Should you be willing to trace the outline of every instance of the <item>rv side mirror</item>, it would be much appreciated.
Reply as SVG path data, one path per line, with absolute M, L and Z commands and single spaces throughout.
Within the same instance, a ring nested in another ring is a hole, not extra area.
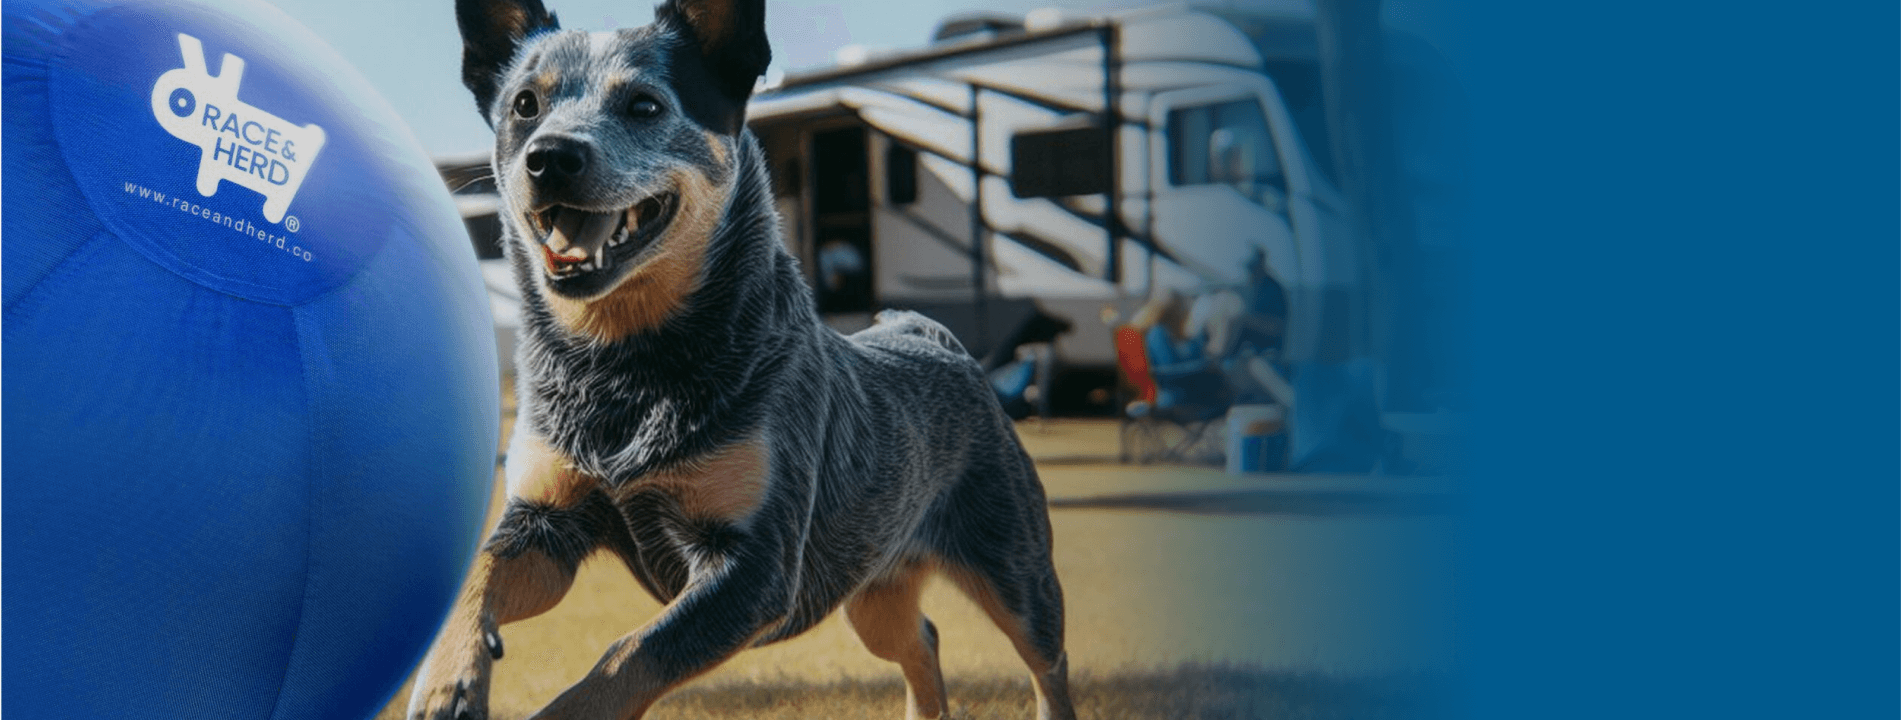
M 1085 127 L 1019 133 L 1011 139 L 1012 173 L 1011 177 L 1012 193 L 1017 198 L 1051 197 L 1111 192 L 1113 168 L 1109 131 L 1104 127 L 1089 126 Z

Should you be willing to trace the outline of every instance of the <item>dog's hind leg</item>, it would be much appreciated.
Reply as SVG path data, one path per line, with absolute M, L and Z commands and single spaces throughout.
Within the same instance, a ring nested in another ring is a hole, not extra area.
M 1069 692 L 1067 659 L 1064 643 L 1064 609 L 1062 591 L 1052 562 L 1050 527 L 1042 488 L 1024 460 L 1020 471 L 1005 470 L 984 478 L 968 478 L 947 498 L 944 528 L 950 542 L 942 554 L 944 572 L 965 594 L 975 601 L 1009 638 L 1031 672 L 1037 696 L 1039 720 L 1072 720 L 1075 716 Z
M 556 605 L 571 586 L 580 561 L 602 544 L 625 553 L 631 546 L 625 524 L 609 499 L 591 480 L 575 475 L 537 443 L 517 443 L 510 451 L 511 495 L 508 506 L 477 558 L 462 592 L 417 675 L 407 714 L 414 720 L 480 720 L 486 717 L 489 679 L 493 662 L 504 654 L 498 626 L 541 614 Z M 516 494 L 525 487 L 536 491 L 526 496 Z M 519 475 L 520 462 L 531 465 Z M 526 476 L 533 485 L 515 482 Z
M 946 572 L 965 594 L 980 605 L 991 619 L 1008 637 L 1030 670 L 1037 696 L 1039 720 L 1073 720 L 1075 716 L 1069 693 L 1067 658 L 1064 648 L 1061 591 L 1053 571 L 1023 573 L 998 565 L 978 567 L 951 565 Z
M 907 685 L 907 719 L 917 720 L 943 717 L 948 710 L 943 678 L 938 657 L 937 629 L 919 608 L 920 595 L 929 573 L 928 565 L 914 565 L 860 590 L 846 605 L 847 620 L 868 650 L 877 657 L 900 665 Z
M 1068 669 L 1063 634 L 1063 613 L 1061 591 L 1053 570 L 1038 570 L 1034 568 L 1013 568 L 1001 563 L 969 564 L 956 563 L 947 566 L 947 574 L 965 594 L 980 605 L 991 619 L 1008 637 L 1030 670 L 1037 695 L 1039 720 L 1072 720 L 1075 716 L 1068 690 Z

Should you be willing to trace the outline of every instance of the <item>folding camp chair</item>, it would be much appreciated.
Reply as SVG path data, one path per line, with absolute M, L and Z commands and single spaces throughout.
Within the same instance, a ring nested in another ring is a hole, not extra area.
M 1135 391 L 1134 397 L 1123 406 L 1120 433 L 1120 454 L 1122 462 L 1189 461 L 1188 453 L 1203 442 L 1208 429 L 1226 413 L 1230 399 L 1225 380 L 1219 372 L 1200 360 L 1177 362 L 1151 362 L 1159 357 L 1166 360 L 1170 354 L 1151 347 L 1142 332 L 1134 327 L 1124 326 L 1116 329 L 1114 335 L 1117 360 L 1127 385 Z

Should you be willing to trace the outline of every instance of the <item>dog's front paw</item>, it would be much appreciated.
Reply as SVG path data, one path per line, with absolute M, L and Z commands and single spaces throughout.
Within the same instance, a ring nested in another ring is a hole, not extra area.
M 486 720 L 487 716 L 485 683 L 478 684 L 465 680 L 446 686 L 437 686 L 425 689 L 419 687 L 411 699 L 408 717 L 412 720 Z
M 485 639 L 474 642 L 440 642 L 433 648 L 417 676 L 406 716 L 410 720 L 487 720 L 489 681 L 493 660 L 501 655 L 499 637 L 492 630 L 480 634 Z

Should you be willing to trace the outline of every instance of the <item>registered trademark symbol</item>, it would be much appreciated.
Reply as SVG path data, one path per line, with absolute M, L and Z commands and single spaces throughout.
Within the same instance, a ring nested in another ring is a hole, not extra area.
M 291 232 L 299 232 L 301 223 L 298 217 L 294 216 L 287 216 L 285 220 L 285 227 Z

